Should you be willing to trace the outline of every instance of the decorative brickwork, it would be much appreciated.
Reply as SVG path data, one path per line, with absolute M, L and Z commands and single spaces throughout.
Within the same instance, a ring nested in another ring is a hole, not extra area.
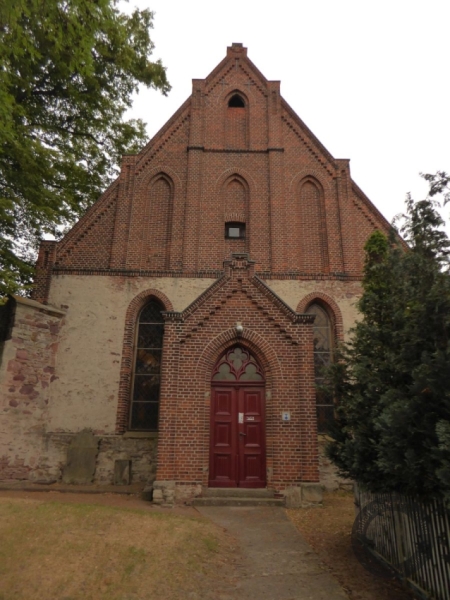
M 210 389 L 214 365 L 226 349 L 238 341 L 253 354 L 264 370 L 266 381 L 266 413 L 268 485 L 278 490 L 302 481 L 318 481 L 317 440 L 315 413 L 314 375 L 312 357 L 312 316 L 298 315 L 290 309 L 258 279 L 252 275 L 254 265 L 239 254 L 227 266 L 227 275 L 203 295 L 200 301 L 182 313 L 167 315 L 162 371 L 161 407 L 157 481 L 173 480 L 188 485 L 206 484 L 208 479 L 209 452 Z M 282 410 L 290 411 L 292 421 L 288 423 L 281 421 Z M 237 334 L 235 324 L 238 320 L 243 326 L 242 334 Z
M 335 300 L 330 296 L 322 292 L 313 292 L 302 298 L 297 307 L 297 312 L 305 312 L 314 301 L 324 306 L 331 318 L 334 326 L 336 338 L 338 342 L 344 341 L 343 322 L 341 311 Z
M 64 239 L 55 245 L 54 256 L 38 279 L 35 298 L 46 302 L 52 269 L 107 270 L 129 272 L 192 274 L 222 270 L 222 261 L 232 252 L 247 250 L 256 264 L 256 270 L 266 276 L 307 278 L 333 275 L 361 278 L 363 246 L 373 229 L 389 230 L 389 225 L 351 179 L 348 160 L 334 159 L 279 94 L 279 82 L 267 81 L 248 58 L 245 47 L 232 46 L 223 62 L 204 80 L 193 80 L 193 95 L 138 155 L 124 157 L 121 175 Z M 245 222 L 245 239 L 224 240 L 224 222 Z

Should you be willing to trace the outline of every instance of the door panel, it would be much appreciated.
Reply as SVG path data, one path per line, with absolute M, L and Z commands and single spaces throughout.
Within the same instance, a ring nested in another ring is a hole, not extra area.
M 212 387 L 211 404 L 211 446 L 209 487 L 266 487 L 265 441 L 264 388 L 258 388 L 250 386 L 233 386 L 216 386 Z
M 240 435 L 239 460 L 239 487 L 265 487 L 266 481 L 265 470 L 265 440 L 264 427 L 265 423 L 264 412 L 264 389 L 251 387 L 247 388 L 243 387 L 239 389 L 239 403 L 244 413 L 244 422 L 242 426 L 244 435 Z
M 232 388 L 217 387 L 213 389 L 211 401 L 211 443 L 210 476 L 214 481 L 215 487 L 236 487 L 236 462 L 237 430 L 235 424 L 237 420 L 237 411 L 236 390 Z

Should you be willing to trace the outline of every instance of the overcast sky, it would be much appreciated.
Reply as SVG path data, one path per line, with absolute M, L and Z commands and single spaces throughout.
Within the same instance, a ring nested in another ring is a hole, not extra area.
M 192 92 L 192 78 L 205 78 L 223 58 L 231 42 L 242 42 L 248 49 L 248 56 L 268 80 L 281 80 L 281 94 L 335 158 L 349 158 L 352 178 L 389 220 L 403 210 L 405 194 L 410 191 L 417 200 L 426 194 L 426 185 L 419 177 L 419 172 L 450 171 L 450 63 L 450 0 L 290 0 L 263 1 L 253 0 L 131 0 L 125 10 L 135 7 L 151 9 L 155 14 L 152 38 L 155 44 L 154 58 L 161 58 L 167 68 L 172 90 L 167 98 L 154 91 L 143 90 L 135 99 L 132 115 L 143 119 L 148 125 L 149 137 L 157 132 Z

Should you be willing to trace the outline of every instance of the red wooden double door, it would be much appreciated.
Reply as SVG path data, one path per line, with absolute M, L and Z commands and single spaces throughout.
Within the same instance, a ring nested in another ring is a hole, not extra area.
M 252 383 L 222 384 L 212 386 L 211 409 L 211 437 L 209 483 L 209 487 L 231 487 L 258 488 L 266 486 L 265 428 L 265 390 L 263 386 Z

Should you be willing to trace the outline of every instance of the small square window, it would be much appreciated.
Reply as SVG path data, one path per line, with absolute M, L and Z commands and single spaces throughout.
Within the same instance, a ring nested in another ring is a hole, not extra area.
M 225 237 L 228 239 L 241 239 L 245 238 L 245 223 L 237 223 L 225 223 Z

